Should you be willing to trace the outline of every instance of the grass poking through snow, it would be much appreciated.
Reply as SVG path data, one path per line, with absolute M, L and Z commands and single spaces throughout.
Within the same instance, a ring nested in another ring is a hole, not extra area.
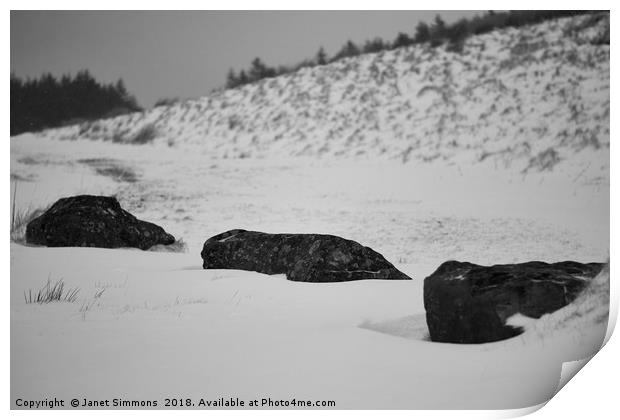
M 35 303 L 44 304 L 42 303 L 61 302 L 74 302 L 80 289 L 78 288 L 70 288 L 65 290 L 65 284 L 62 278 L 53 283 L 49 276 L 46 285 L 38 291 L 29 290 L 24 292 L 24 297 L 27 304 Z
M 16 208 L 16 202 L 17 182 L 14 188 L 11 212 L 10 238 L 12 242 L 23 243 L 25 242 L 26 227 L 31 221 L 45 212 L 46 208 L 28 208 L 22 209 Z

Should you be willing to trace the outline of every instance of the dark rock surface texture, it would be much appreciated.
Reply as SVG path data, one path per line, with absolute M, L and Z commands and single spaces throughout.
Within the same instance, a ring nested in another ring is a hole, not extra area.
M 394 279 L 402 280 L 410 278 L 398 270 L 379 253 L 354 241 L 331 235 L 313 234 L 273 234 L 237 229 L 222 233 L 207 240 L 204 245 L 201 255 L 203 259 L 203 269 L 234 269 L 252 271 L 268 274 L 285 274 L 289 280 L 304 282 L 340 282 L 365 279 Z
M 585 264 L 569 261 L 550 264 L 538 261 L 516 264 L 482 266 L 466 262 L 449 261 L 444 263 L 433 273 L 424 280 L 424 302 L 427 324 L 432 341 L 454 343 L 482 343 L 503 340 L 520 334 L 522 329 L 506 325 L 506 319 L 518 313 L 531 318 L 539 318 L 545 314 L 553 312 L 565 306 L 574 300 L 592 278 L 596 276 L 605 265 L 601 263 L 591 263 Z
M 175 237 L 167 233 L 164 229 L 152 223 L 142 221 L 126 211 L 122 209 L 116 198 L 103 196 L 79 195 L 60 199 L 41 215 L 30 222 L 26 229 L 26 242 L 31 244 L 44 245 L 50 247 L 86 247 L 117 248 L 128 247 L 146 250 L 157 244 L 169 245 L 175 242 Z

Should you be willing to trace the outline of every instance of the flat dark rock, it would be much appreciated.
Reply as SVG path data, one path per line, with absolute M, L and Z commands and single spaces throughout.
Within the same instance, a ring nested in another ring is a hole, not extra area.
M 289 280 L 304 282 L 340 282 L 365 279 L 411 279 L 398 270 L 380 254 L 353 241 L 330 235 L 312 234 L 271 234 L 237 229 L 225 232 L 209 239 L 205 242 L 201 255 L 203 259 L 203 269 L 234 269 L 252 271 L 268 274 L 285 274 Z
M 146 250 L 157 244 L 168 245 L 174 243 L 175 238 L 155 224 L 139 220 L 134 216 L 122 209 L 118 201 L 113 197 L 82 195 L 60 199 L 44 213 L 30 222 L 26 229 L 26 242 L 32 244 L 43 245 L 51 247 L 89 247 L 112 248 L 131 247 Z
M 487 267 L 464 262 L 450 261 L 444 263 L 432 274 L 424 280 L 424 304 L 431 341 L 455 343 L 480 343 L 497 341 L 515 336 L 521 333 L 521 329 L 506 325 L 506 319 L 517 313 L 533 318 L 538 318 L 547 313 L 553 312 L 572 302 L 592 278 L 600 272 L 604 264 L 598 263 L 583 264 L 569 261 L 550 264 L 542 262 L 530 262 L 519 264 L 497 265 Z

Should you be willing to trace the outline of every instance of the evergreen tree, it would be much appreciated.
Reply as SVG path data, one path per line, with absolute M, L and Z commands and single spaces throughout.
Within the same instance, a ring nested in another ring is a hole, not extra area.
M 469 33 L 468 21 L 464 19 L 460 19 L 456 23 L 445 29 L 446 35 L 448 39 L 449 43 L 447 47 L 449 51 L 457 52 L 461 52 L 463 48 L 464 42 Z
M 392 45 L 393 48 L 397 48 L 404 47 L 411 45 L 413 41 L 406 33 L 400 32 L 399 32 L 397 36 Z
M 266 72 L 267 68 L 265 64 L 261 60 L 258 56 L 251 62 L 251 67 L 249 73 L 249 77 L 251 81 L 256 81 L 261 79 L 265 77 Z
M 414 40 L 415 43 L 423 43 L 429 41 L 431 36 L 430 29 L 428 25 L 424 22 L 419 22 L 417 26 L 416 25 L 416 30 Z
M 124 82 L 122 78 L 119 78 L 116 83 L 115 88 L 116 88 L 116 92 L 122 97 L 124 97 L 128 96 L 128 93 Z
M 122 79 L 113 84 L 104 85 L 97 82 L 88 71 L 82 70 L 73 77 L 65 74 L 59 79 L 47 72 L 37 79 L 29 79 L 24 81 L 11 73 L 10 96 L 11 111 L 10 116 L 10 134 L 14 135 L 27 131 L 35 131 L 50 127 L 58 126 L 77 119 L 91 119 L 100 118 L 110 115 L 140 110 L 134 97 L 129 94 Z
M 245 70 L 241 70 L 238 78 L 239 85 L 243 85 L 249 83 L 250 81 L 248 76 Z
M 388 47 L 387 46 L 381 38 L 377 37 L 376 38 L 366 41 L 366 42 L 363 48 L 363 52 L 366 53 L 374 53 L 379 52 L 384 50 Z
M 356 56 L 360 54 L 360 51 L 356 44 L 349 40 L 341 49 L 332 60 L 333 61 L 343 58 Z
M 239 84 L 239 80 L 236 75 L 234 69 L 231 68 L 228 73 L 227 75 L 226 86 L 228 89 L 237 87 Z
M 321 46 L 319 50 L 316 55 L 316 64 L 319 65 L 323 65 L 327 64 L 327 55 L 325 52 L 324 48 Z
M 435 17 L 434 22 L 431 33 L 432 33 L 432 38 L 439 39 L 441 39 L 445 37 L 445 31 L 446 27 L 445 23 L 439 14 L 438 13 Z

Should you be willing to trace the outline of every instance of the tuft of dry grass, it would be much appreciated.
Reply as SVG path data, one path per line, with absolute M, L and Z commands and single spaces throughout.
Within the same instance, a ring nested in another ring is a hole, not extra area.
M 158 131 L 154 124 L 147 124 L 139 129 L 137 133 L 132 136 L 127 143 L 134 144 L 138 144 L 140 145 L 145 144 L 152 143 L 154 139 L 158 136 Z
M 552 171 L 555 166 L 561 161 L 559 154 L 554 148 L 550 147 L 537 155 L 531 158 L 528 165 L 522 172 L 525 173 L 529 172 L 531 170 L 537 170 L 541 172 L 546 171 Z
M 48 208 L 28 208 L 22 209 L 16 208 L 17 182 L 14 187 L 13 198 L 13 202 L 11 210 L 10 241 L 18 243 L 24 243 L 27 224 L 45 212 Z
M 26 304 L 36 303 L 41 304 L 55 302 L 74 302 L 80 289 L 78 288 L 70 288 L 65 291 L 65 284 L 62 278 L 53 283 L 52 284 L 51 277 L 48 276 L 47 284 L 37 291 L 29 290 L 24 292 L 24 296 Z
M 159 136 L 159 132 L 154 123 L 148 123 L 143 126 L 139 129 L 131 136 L 126 130 L 120 131 L 115 132 L 112 137 L 112 141 L 115 143 L 142 145 L 151 143 Z

